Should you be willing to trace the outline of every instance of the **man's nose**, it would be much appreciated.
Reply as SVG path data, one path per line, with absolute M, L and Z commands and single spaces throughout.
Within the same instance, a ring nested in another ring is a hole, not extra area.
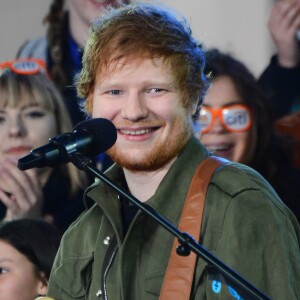
M 122 111 L 122 117 L 129 120 L 134 121 L 138 121 L 138 120 L 146 118 L 148 115 L 148 109 L 145 97 L 139 93 L 137 92 L 130 92 L 125 102 Z

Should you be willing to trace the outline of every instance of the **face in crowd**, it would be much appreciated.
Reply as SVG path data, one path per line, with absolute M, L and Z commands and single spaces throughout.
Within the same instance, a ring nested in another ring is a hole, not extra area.
M 252 163 L 256 145 L 256 136 L 251 108 L 244 103 L 236 88 L 232 79 L 228 76 L 220 76 L 213 80 L 212 84 L 204 100 L 203 106 L 200 113 L 200 120 L 202 131 L 200 140 L 210 151 L 217 155 L 233 161 L 248 164 Z
M 47 143 L 54 136 L 71 128 L 70 120 L 66 117 L 66 111 L 64 105 L 56 88 L 46 75 L 45 62 L 33 59 L 19 60 L 4 62 L 0 64 L 0 137 L 1 141 L 0 146 L 0 156 L 1 162 L 10 161 L 13 165 L 19 158 L 28 154 L 31 150 Z
M 60 243 L 61 235 L 59 231 L 47 223 L 37 219 L 28 219 L 24 218 L 22 219 L 9 221 L 0 223 L 0 300 L 12 299 L 25 300 L 31 300 L 35 299 L 39 296 L 46 295 L 48 287 L 48 281 L 55 256 Z
M 33 149 L 47 143 L 49 138 L 56 135 L 56 119 L 53 112 L 40 105 L 20 102 L 17 106 L 10 106 L 9 104 L 5 104 L 0 107 L 0 137 L 1 141 L 0 148 L 0 158 L 7 157 L 13 159 L 17 159 L 29 153 Z
M 37 295 L 45 295 L 47 291 L 47 285 L 42 275 L 36 269 L 33 263 L 31 263 L 27 257 L 21 253 L 6 241 L 0 239 L 0 300 L 9 299 L 29 300 L 37 297 Z

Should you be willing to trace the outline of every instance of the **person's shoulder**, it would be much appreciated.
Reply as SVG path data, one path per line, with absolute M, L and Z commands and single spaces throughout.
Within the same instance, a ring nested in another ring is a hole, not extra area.
M 232 195 L 238 193 L 242 190 L 256 189 L 260 189 L 262 186 L 266 188 L 272 188 L 269 184 L 264 178 L 263 176 L 256 171 L 250 167 L 243 164 L 228 161 L 221 167 L 220 167 L 213 177 L 212 182 L 217 185 L 228 193 Z
M 249 197 L 249 199 L 253 199 L 255 195 L 255 201 L 269 203 L 266 205 L 277 206 L 282 212 L 286 213 L 286 208 L 285 206 L 276 192 L 269 182 L 260 174 L 256 171 L 250 167 L 243 164 L 232 162 L 228 162 L 220 168 L 218 172 L 213 176 L 211 183 L 218 187 L 222 192 L 228 195 L 231 199 L 237 198 L 241 198 Z
M 219 169 L 212 178 L 211 183 L 218 191 L 218 195 L 213 193 L 213 198 L 221 199 L 226 202 L 226 207 L 230 207 L 229 211 L 235 211 L 243 215 L 243 212 L 247 212 L 248 215 L 256 218 L 258 213 L 269 219 L 272 214 L 274 220 L 276 220 L 284 224 L 285 222 L 290 223 L 299 228 L 299 225 L 296 225 L 296 218 L 288 208 L 271 185 L 262 175 L 250 167 L 242 164 L 232 162 L 228 162 Z
M 45 36 L 40 37 L 34 39 L 28 40 L 19 48 L 16 58 L 25 58 L 32 57 L 45 60 L 46 62 L 48 44 L 47 40 Z

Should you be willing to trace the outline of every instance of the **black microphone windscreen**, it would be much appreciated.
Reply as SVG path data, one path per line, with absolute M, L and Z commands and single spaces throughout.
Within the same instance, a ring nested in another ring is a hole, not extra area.
M 49 143 L 32 150 L 30 154 L 24 157 L 19 159 L 18 164 L 19 169 L 24 170 L 35 167 L 39 167 L 52 166 L 63 163 L 68 163 L 71 159 L 71 155 L 78 153 L 89 156 L 95 156 L 109 149 L 115 142 L 117 138 L 117 132 L 115 127 L 111 121 L 101 118 L 94 118 L 96 119 L 87 120 L 79 123 L 74 129 L 73 133 L 64 133 L 49 139 Z
M 107 119 L 101 118 L 97 118 L 88 120 L 78 123 L 74 128 L 74 133 L 81 132 L 87 132 L 89 136 L 92 136 L 92 141 L 90 145 L 84 144 L 81 148 L 78 144 L 79 151 L 83 154 L 89 155 L 94 156 L 92 155 L 97 155 L 107 150 L 112 146 L 113 146 L 116 141 L 117 137 L 117 132 L 115 127 L 113 123 Z

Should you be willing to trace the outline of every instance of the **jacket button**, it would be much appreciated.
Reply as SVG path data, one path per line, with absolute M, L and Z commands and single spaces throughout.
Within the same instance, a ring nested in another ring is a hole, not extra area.
M 102 291 L 103 290 L 99 289 L 96 294 L 96 296 L 100 298 L 102 295 Z
M 111 238 L 110 237 L 106 237 L 103 241 L 104 245 L 109 245 L 110 241 L 111 243 Z

